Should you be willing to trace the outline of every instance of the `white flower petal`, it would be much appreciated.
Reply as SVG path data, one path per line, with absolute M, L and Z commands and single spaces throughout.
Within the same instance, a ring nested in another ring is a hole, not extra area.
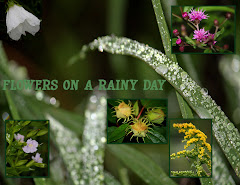
M 7 32 L 9 35 L 13 40 L 18 40 L 20 39 L 22 34 L 25 35 L 27 34 L 24 32 L 28 32 L 34 35 L 39 31 L 40 27 L 40 23 L 41 21 L 35 16 L 31 13 L 27 11 L 22 7 L 17 5 L 13 5 L 15 6 L 10 7 L 7 13 L 6 19 L 7 31 Z

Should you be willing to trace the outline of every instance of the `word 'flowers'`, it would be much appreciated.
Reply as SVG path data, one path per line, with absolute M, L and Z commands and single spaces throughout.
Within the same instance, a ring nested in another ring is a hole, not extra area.
M 17 41 L 18 40 L 21 38 L 21 35 L 26 35 L 25 31 L 26 32 L 28 32 L 34 35 L 39 31 L 40 27 L 40 20 L 35 16 L 31 13 L 27 11 L 22 7 L 13 3 L 11 0 L 8 4 L 9 9 L 8 9 L 6 17 L 7 33 L 8 33 L 10 38 Z
M 33 153 L 37 151 L 38 143 L 36 140 L 28 139 L 26 143 L 28 144 L 22 148 L 25 153 Z

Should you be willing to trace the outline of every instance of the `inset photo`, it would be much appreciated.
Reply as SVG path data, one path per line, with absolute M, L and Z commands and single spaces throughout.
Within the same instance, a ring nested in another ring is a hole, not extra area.
M 18 1 L 20 0 L 6 0 L 0 2 L 0 39 L 6 41 L 18 41 L 24 39 L 31 39 L 38 33 L 40 29 L 42 10 L 42 0 L 33 0 L 35 1 L 24 0 Z
M 21 178 L 21 177 L 25 178 L 27 177 L 31 178 L 42 177 L 49 177 L 49 121 L 46 120 L 42 121 L 5 120 L 6 128 L 6 148 L 5 152 L 6 158 L 6 177 L 16 177 Z
M 212 119 L 172 119 L 169 121 L 170 133 L 170 158 L 169 156 L 170 164 L 170 177 L 179 177 L 183 178 L 196 177 L 212 177 Z
M 236 22 L 235 14 L 236 12 L 236 6 L 172 6 L 171 9 L 172 17 L 171 21 L 172 21 L 171 31 L 172 39 L 171 38 L 172 46 L 172 53 L 177 54 L 195 54 L 231 54 L 235 53 Z
M 167 100 L 165 99 L 108 99 L 107 114 L 108 125 L 107 128 L 107 140 L 108 144 L 132 143 L 165 144 L 167 143 Z

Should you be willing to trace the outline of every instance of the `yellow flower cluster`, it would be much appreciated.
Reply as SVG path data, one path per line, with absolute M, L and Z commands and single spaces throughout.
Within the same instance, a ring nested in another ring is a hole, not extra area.
M 204 147 L 200 147 L 199 150 L 198 158 L 202 159 L 203 155 L 204 155 L 205 149 Z
M 173 126 L 175 128 L 180 128 L 181 129 L 182 128 L 186 129 L 189 128 L 187 129 L 192 128 L 197 128 L 191 123 L 174 123 Z
M 181 155 L 186 153 L 186 150 L 181 151 L 177 152 L 177 155 Z
M 211 153 L 211 145 L 209 143 L 205 142 L 204 144 L 207 148 L 210 153 Z
M 175 157 L 176 155 L 177 154 L 173 153 L 169 156 L 171 157 Z
M 197 138 L 191 138 L 191 139 L 187 141 L 187 145 L 184 146 L 184 149 L 188 148 L 191 144 L 199 141 L 199 139 Z
M 207 151 L 211 153 L 211 146 L 207 141 L 207 137 L 203 132 L 198 129 L 191 123 L 175 123 L 174 122 L 173 127 L 178 129 L 179 133 L 183 133 L 185 134 L 184 138 L 181 142 L 186 142 L 186 146 L 185 144 L 184 147 L 185 150 L 174 153 L 171 155 L 172 159 L 180 158 L 181 157 L 188 157 L 196 161 L 193 163 L 196 169 L 196 176 L 200 177 L 205 176 L 209 176 L 204 169 L 203 170 L 202 164 L 206 164 L 208 166 L 208 170 L 211 170 L 211 160 L 209 155 Z M 194 145 L 194 148 L 190 151 L 191 150 L 186 150 L 189 146 L 191 146 Z

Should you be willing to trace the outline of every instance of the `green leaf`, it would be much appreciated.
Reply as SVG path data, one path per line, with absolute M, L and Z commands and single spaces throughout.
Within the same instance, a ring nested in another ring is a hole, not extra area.
M 110 121 L 112 123 L 116 123 L 117 122 L 117 118 L 112 116 L 115 115 L 113 113 L 113 109 L 109 108 L 109 106 L 107 106 L 107 115 L 108 121 Z
M 175 185 L 176 183 L 171 179 L 168 176 L 160 166 L 159 166 L 148 157 L 137 150 L 133 148 L 126 145 L 107 145 L 107 149 L 111 152 L 118 158 L 130 169 L 140 177 L 146 184 L 153 185 L 167 185 L 165 184 L 171 185 Z
M 188 44 L 193 45 L 191 46 L 196 46 L 196 42 L 194 40 L 187 36 L 185 36 L 185 38 Z
M 126 131 L 125 133 L 126 129 L 130 126 L 127 124 L 123 124 L 120 126 L 112 132 L 108 139 L 109 144 L 110 143 L 119 139 L 125 136 L 126 135 Z
M 17 162 L 16 165 L 16 166 L 20 166 L 25 164 L 28 160 L 21 160 Z
M 167 141 L 165 137 L 161 134 L 155 130 L 152 130 L 147 134 L 154 144 L 155 143 L 162 143 L 167 144 Z
M 38 132 L 38 130 L 33 130 L 29 132 L 26 137 L 28 138 L 31 137 L 35 136 Z
M 176 92 L 178 101 L 179 103 L 180 108 L 183 118 L 187 119 L 188 118 L 194 118 L 191 108 L 188 106 L 188 104 L 178 92 Z
M 41 136 L 47 134 L 48 133 L 48 129 L 41 129 L 37 134 L 37 136 Z
M 177 45 L 176 42 L 178 38 L 172 38 L 172 46 L 176 46 Z
M 208 49 L 206 49 L 205 48 L 204 53 L 212 53 L 212 51 L 209 47 Z
M 11 133 L 6 133 L 6 139 L 9 144 L 10 146 L 13 140 L 13 134 Z
M 34 163 L 34 166 L 41 168 L 45 168 L 47 165 L 44 163 Z
M 214 39 L 216 40 L 220 35 L 224 33 L 225 29 L 223 28 L 225 27 L 221 28 L 221 30 L 216 33 Z
M 227 6 L 201 6 L 196 8 L 202 9 L 208 12 L 215 11 L 219 12 L 222 11 L 226 12 L 235 13 L 235 9 L 232 8 Z
M 26 164 L 27 169 L 28 168 L 32 166 L 32 164 L 33 166 L 35 162 L 36 161 L 32 160 Z
M 190 10 L 194 7 L 192 6 L 184 6 L 183 8 L 183 12 L 190 12 Z
M 151 99 L 153 100 L 149 99 L 151 100 L 147 99 L 142 99 L 140 100 L 142 105 L 146 108 L 150 108 L 157 107 L 162 109 L 163 111 L 166 110 L 167 105 L 167 101 L 159 99 Z
M 162 53 L 150 47 L 127 38 L 122 38 L 105 36 L 97 39 L 94 42 L 90 43 L 88 49 L 94 50 L 101 46 L 103 50 L 115 54 L 119 54 L 130 55 L 141 59 L 147 63 L 156 70 L 156 72 L 166 79 L 184 98 L 189 104 L 196 113 L 202 118 L 207 118 L 211 117 L 213 121 L 213 132 L 219 144 L 223 150 L 230 163 L 238 176 L 240 176 L 240 163 L 236 160 L 240 158 L 240 154 L 238 151 L 240 150 L 240 146 L 236 146 L 235 143 L 240 142 L 240 138 L 239 133 L 231 121 L 227 118 L 225 114 L 212 98 L 208 94 L 205 89 L 201 88 L 178 64 L 170 59 Z M 176 79 L 170 78 L 176 74 L 179 74 Z M 139 53 L 139 48 L 140 48 L 145 48 Z M 227 137 L 231 133 L 231 138 Z M 233 154 L 237 158 L 232 158 Z M 86 45 L 85 50 L 86 52 Z
M 16 170 L 15 168 L 10 167 L 6 167 L 6 175 L 9 176 L 19 176 L 19 175 Z
M 139 112 L 139 109 L 138 100 L 134 103 L 133 108 L 133 115 L 138 116 Z

